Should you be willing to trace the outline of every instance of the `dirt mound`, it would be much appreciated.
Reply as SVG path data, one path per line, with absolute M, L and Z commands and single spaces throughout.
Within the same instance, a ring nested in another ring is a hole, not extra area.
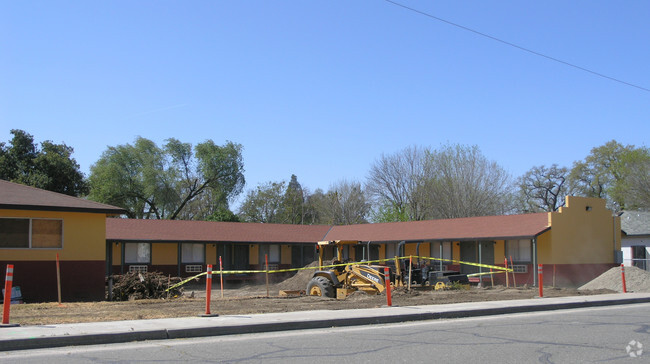
M 306 290 L 306 287 L 318 266 L 318 260 L 305 266 L 304 268 L 315 268 L 313 269 L 308 269 L 300 270 L 293 276 L 283 281 L 278 283 L 273 286 L 274 290 Z M 330 265 L 332 261 L 324 261 L 322 265 Z
M 615 267 L 610 269 L 593 280 L 577 289 L 582 290 L 594 290 L 607 289 L 619 292 L 622 292 L 622 286 L 621 267 Z M 626 265 L 625 269 L 626 287 L 628 292 L 650 292 L 650 272 L 632 266 L 628 267 Z

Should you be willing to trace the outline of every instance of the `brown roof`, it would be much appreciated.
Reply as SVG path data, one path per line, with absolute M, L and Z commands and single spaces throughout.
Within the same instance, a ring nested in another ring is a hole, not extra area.
M 2 180 L 0 180 L 0 209 L 40 210 L 51 211 L 86 212 L 95 213 L 118 214 L 126 213 L 123 209 L 113 206 L 66 195 L 37 188 Z
M 548 220 L 548 213 L 537 213 L 533 214 L 477 217 L 437 220 L 368 224 L 341 226 L 334 226 L 327 235 L 326 240 L 354 240 L 379 242 L 400 241 L 404 240 L 409 241 L 445 240 L 449 241 L 501 239 L 530 238 L 534 237 L 549 229 Z
M 399 241 L 468 240 L 532 238 L 548 230 L 548 213 L 496 216 L 424 221 L 369 224 L 341 226 L 305 225 L 217 222 L 168 220 L 116 219 L 107 219 L 107 241 L 149 241 L 172 242 L 186 241 L 209 242 L 313 243 L 323 240 L 352 240 L 382 242 Z
M 331 227 L 322 225 L 299 225 L 223 222 L 194 221 L 180 220 L 161 220 L 121 219 L 107 219 L 107 240 L 116 241 L 150 241 L 173 242 L 191 241 L 204 242 L 241 242 L 250 243 L 255 242 L 278 243 L 313 243 L 323 239 Z

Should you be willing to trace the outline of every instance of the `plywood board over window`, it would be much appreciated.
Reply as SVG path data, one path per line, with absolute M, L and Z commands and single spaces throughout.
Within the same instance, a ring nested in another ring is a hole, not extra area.
M 32 248 L 62 248 L 62 240 L 63 230 L 62 221 L 59 220 L 32 219 Z
M 63 247 L 63 221 L 56 219 L 49 219 L 7 218 L 0 218 L 0 248 L 24 248 L 47 249 L 58 249 Z

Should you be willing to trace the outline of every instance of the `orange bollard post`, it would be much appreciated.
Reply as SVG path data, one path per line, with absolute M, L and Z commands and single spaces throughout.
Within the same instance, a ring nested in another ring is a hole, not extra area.
M 390 307 L 392 306 L 391 288 L 390 279 L 389 268 L 385 266 L 384 270 L 384 274 L 386 290 L 387 302 L 387 306 Z
M 624 264 L 621 264 L 621 268 L 622 284 L 623 293 L 627 293 L 626 284 L 625 273 Z
M 543 264 L 538 264 L 538 272 L 539 290 L 539 296 L 540 298 L 543 297 Z
M 212 314 L 210 311 L 211 296 L 212 280 L 212 265 L 207 265 L 206 284 L 206 305 L 205 314 L 201 315 L 203 317 L 211 317 L 218 316 L 218 314 Z
M 9 321 L 11 300 L 11 295 L 13 280 L 13 273 L 14 267 L 12 264 L 8 264 L 6 270 L 5 284 L 5 288 L 3 304 L 3 308 L 2 325 L 9 325 Z

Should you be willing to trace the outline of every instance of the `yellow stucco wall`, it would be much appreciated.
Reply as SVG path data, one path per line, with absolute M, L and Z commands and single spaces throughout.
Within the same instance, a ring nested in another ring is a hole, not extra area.
M 151 243 L 151 265 L 176 265 L 178 262 L 178 245 L 173 243 Z
M 292 256 L 291 251 L 292 253 L 292 247 L 289 245 L 281 245 L 281 264 L 286 264 L 290 265 L 291 263 Z
M 219 268 L 219 264 L 217 255 L 217 251 L 216 244 L 207 244 L 205 252 L 205 264 L 212 264 L 213 266 L 213 270 L 218 270 Z
M 106 252 L 106 214 L 97 213 L 59 212 L 18 210 L 0 210 L 0 217 L 63 219 L 63 248 L 43 249 L 0 249 L 1 260 L 26 261 L 55 261 L 57 252 L 61 260 L 105 260 Z
M 503 240 L 496 240 L 494 246 L 494 260 L 493 264 L 497 265 L 499 264 L 503 265 L 505 263 L 504 259 L 506 251 L 505 250 L 505 241 Z
M 260 263 L 259 252 L 259 245 L 255 244 L 251 244 L 250 246 L 249 244 L 249 264 L 256 264 Z
M 606 263 L 614 263 L 614 250 L 620 250 L 620 218 L 612 216 L 612 211 L 606 208 L 604 199 L 577 197 L 567 197 L 566 205 L 557 212 L 549 213 L 549 221 L 551 225 L 550 238 L 550 244 L 538 239 L 538 251 L 539 263 L 569 264 Z

